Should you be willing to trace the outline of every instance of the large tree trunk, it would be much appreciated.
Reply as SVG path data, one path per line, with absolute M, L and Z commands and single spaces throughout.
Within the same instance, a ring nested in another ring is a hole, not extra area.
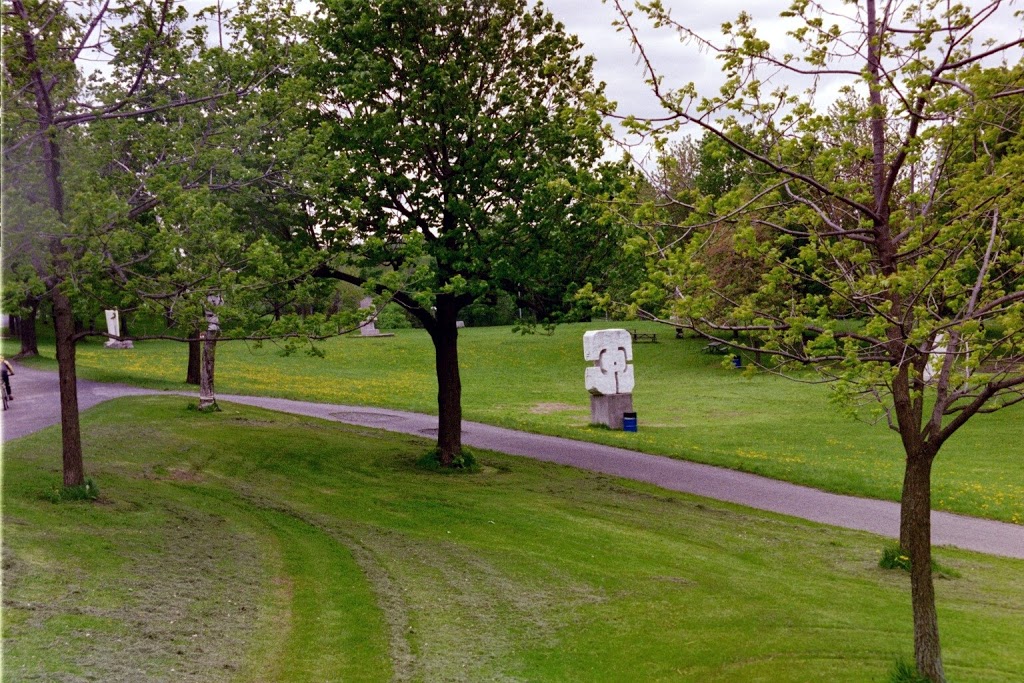
M 60 396 L 64 487 L 84 485 L 84 471 L 77 394 L 77 378 L 75 361 L 76 349 L 74 334 L 75 322 L 70 302 L 59 287 L 53 290 L 53 304 L 56 354 L 58 365 L 59 390 Z
M 34 356 L 38 356 L 38 344 L 36 327 L 39 307 L 39 301 L 33 300 L 29 303 L 28 312 L 24 317 L 19 319 L 19 327 L 21 347 L 18 357 Z
M 931 511 L 930 478 L 934 454 L 924 452 L 908 453 L 901 503 L 901 517 L 900 540 L 902 548 L 908 553 L 911 563 L 911 591 L 914 631 L 915 662 L 919 673 L 935 683 L 945 683 L 945 678 L 942 660 L 932 570 L 931 545 Z
M 438 386 L 438 439 L 439 459 L 442 466 L 450 467 L 455 459 L 461 455 L 461 425 L 462 421 L 461 404 L 461 383 L 459 370 L 457 342 L 458 337 L 457 318 L 459 307 L 451 295 L 439 295 L 436 304 L 436 324 L 430 332 L 435 349 L 435 361 Z
M 201 367 L 202 343 L 198 338 L 199 334 L 199 330 L 193 330 L 190 335 L 190 340 L 188 343 L 188 355 L 186 383 L 194 385 L 200 385 L 201 379 Z

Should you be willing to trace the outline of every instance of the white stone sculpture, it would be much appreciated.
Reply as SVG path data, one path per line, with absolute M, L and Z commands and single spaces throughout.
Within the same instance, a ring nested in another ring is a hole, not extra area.
M 607 426 L 612 429 L 623 429 L 623 415 L 633 412 L 632 393 L 634 386 L 634 375 L 632 361 L 632 338 L 629 332 L 623 329 L 606 329 L 584 333 L 584 359 L 593 362 L 593 367 L 587 368 L 585 374 L 585 386 L 591 397 L 591 423 Z
M 379 336 L 381 332 L 376 328 L 375 321 L 376 312 L 374 309 L 372 297 L 367 296 L 362 299 L 359 306 L 360 310 L 367 310 L 371 311 L 371 315 L 366 319 L 360 328 L 360 334 L 363 336 Z
M 112 337 L 119 337 L 121 334 L 121 330 L 119 312 L 117 309 L 110 309 L 105 311 L 105 316 L 108 335 Z M 113 338 L 109 338 L 104 345 L 106 348 L 119 349 L 129 349 L 133 348 L 133 342 L 129 341 L 123 341 Z
M 378 330 L 375 324 L 375 321 L 378 313 L 374 307 L 372 297 L 366 296 L 360 301 L 359 310 L 366 310 L 371 313 L 364 321 L 360 327 L 360 335 L 364 337 L 393 337 L 394 333 L 383 333 Z
M 584 333 L 584 359 L 593 362 L 594 366 L 585 370 L 585 388 L 593 395 L 631 394 L 634 387 L 634 377 L 633 366 L 629 364 L 633 358 L 631 345 L 632 339 L 630 333 L 623 329 L 607 329 Z
M 120 336 L 120 329 L 119 312 L 116 308 L 111 310 L 106 310 L 105 314 L 107 330 L 108 334 L 114 337 Z

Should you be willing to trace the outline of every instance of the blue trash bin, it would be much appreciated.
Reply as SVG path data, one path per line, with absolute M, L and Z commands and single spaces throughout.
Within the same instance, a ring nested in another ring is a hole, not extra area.
M 733 355 L 731 361 L 732 363 L 732 367 L 737 368 L 737 369 L 742 367 L 742 358 L 738 355 Z
M 637 418 L 637 414 L 634 412 L 625 412 L 623 418 L 623 431 L 628 432 L 638 432 Z

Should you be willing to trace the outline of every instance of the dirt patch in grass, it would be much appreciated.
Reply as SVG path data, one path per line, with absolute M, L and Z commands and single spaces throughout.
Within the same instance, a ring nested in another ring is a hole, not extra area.
M 229 418 L 234 426 L 257 427 L 281 427 L 280 422 L 269 420 L 261 420 L 244 417 L 232 416 L 234 417 Z
M 147 466 L 141 473 L 137 474 L 129 472 L 125 475 L 135 478 L 156 481 L 166 482 L 170 481 L 186 483 L 197 483 L 204 480 L 202 473 L 194 468 L 167 468 L 163 466 Z M 117 501 L 138 510 L 138 504 L 132 506 L 129 501 Z
M 658 583 L 662 583 L 684 587 L 696 586 L 696 583 L 694 580 L 683 577 L 673 576 L 652 576 L 651 580 Z
M 183 482 L 197 482 L 202 480 L 202 476 L 198 472 L 191 470 L 175 469 L 171 469 L 168 473 L 170 479 Z

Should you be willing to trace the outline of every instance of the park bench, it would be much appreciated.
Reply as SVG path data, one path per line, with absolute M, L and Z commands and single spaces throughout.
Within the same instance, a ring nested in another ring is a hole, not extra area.
M 729 349 L 727 345 L 721 342 L 716 341 L 712 341 L 707 344 L 703 350 L 704 353 L 723 355 L 729 352 Z
M 632 339 L 634 342 L 649 341 L 656 344 L 656 333 L 642 333 L 634 329 L 631 333 Z

